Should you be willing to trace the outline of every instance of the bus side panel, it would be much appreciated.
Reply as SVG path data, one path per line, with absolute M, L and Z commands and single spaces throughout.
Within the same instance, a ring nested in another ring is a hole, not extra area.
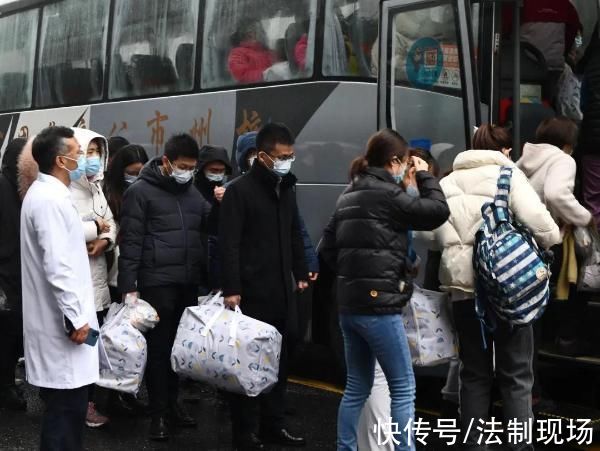
M 35 135 L 48 126 L 59 125 L 70 127 L 80 127 L 87 128 L 90 121 L 90 106 L 77 106 L 47 110 L 37 110 L 5 115 L 0 115 L 0 134 L 8 138 L 1 145 L 2 153 L 8 141 L 18 137 L 27 138 Z
M 90 127 L 108 138 L 112 136 L 123 136 L 133 143 L 140 144 L 146 148 L 150 157 L 162 154 L 164 144 L 171 135 L 178 133 L 188 133 L 194 137 L 200 145 L 209 144 L 221 145 L 229 149 L 233 138 L 233 126 L 235 119 L 235 92 L 221 92 L 174 97 L 96 105 L 92 106 Z

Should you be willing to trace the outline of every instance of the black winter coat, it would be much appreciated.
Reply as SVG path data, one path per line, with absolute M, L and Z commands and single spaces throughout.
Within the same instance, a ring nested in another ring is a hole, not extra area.
M 583 120 L 581 125 L 580 142 L 580 148 L 583 154 L 589 154 L 600 155 L 600 37 L 598 34 L 598 26 L 596 26 L 592 39 L 580 64 L 584 72 L 584 77 L 582 97 L 582 104 Z
M 20 313 L 22 308 L 21 293 L 20 238 L 20 218 L 21 202 L 17 191 L 16 180 L 14 184 L 5 174 L 0 174 L 0 288 L 6 293 L 9 310 Z
M 184 185 L 178 184 L 173 178 L 163 175 L 161 169 L 161 158 L 157 157 L 146 164 L 136 182 L 125 191 L 123 202 L 120 226 L 120 249 L 118 282 L 119 290 L 124 293 L 155 286 L 164 286 L 176 284 L 201 285 L 204 281 L 206 257 L 201 235 L 202 225 L 207 206 L 198 190 L 194 188 L 192 181 Z
M 382 168 L 368 168 L 365 174 L 358 176 L 338 200 L 336 209 L 324 233 L 322 256 L 330 267 L 335 269 L 337 299 L 340 313 L 357 314 L 397 314 L 411 297 L 413 289 L 412 282 L 407 270 L 407 230 L 432 230 L 440 226 L 448 219 L 450 211 L 439 183 L 432 175 L 423 171 L 417 172 L 417 181 L 420 192 L 420 198 L 410 197 L 394 180 L 390 173 Z
M 295 306 L 292 273 L 296 281 L 307 280 L 308 272 L 304 258 L 303 242 L 298 221 L 295 188 L 296 179 L 291 173 L 281 178 L 258 162 L 251 170 L 228 185 L 221 207 L 219 227 L 219 241 L 222 269 L 221 274 L 224 296 L 241 295 L 241 310 L 248 316 L 277 325 L 287 322 Z

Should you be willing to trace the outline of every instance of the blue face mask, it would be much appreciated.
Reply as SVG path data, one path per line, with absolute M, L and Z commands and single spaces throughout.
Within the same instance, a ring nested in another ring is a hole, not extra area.
M 420 195 L 419 189 L 412 185 L 410 185 L 406 188 L 406 192 L 409 196 L 417 198 L 421 196 Z
M 93 176 L 97 175 L 100 171 L 101 167 L 101 162 L 100 157 L 93 156 L 95 157 L 89 157 L 87 158 L 86 167 L 85 171 L 87 176 Z
M 407 167 L 405 164 L 404 167 L 401 173 L 392 175 L 396 183 L 399 184 L 401 183 L 405 176 L 406 175 Z
M 72 170 L 65 168 L 69 173 L 69 177 L 71 181 L 75 181 L 80 179 L 84 175 L 86 171 L 87 160 L 85 155 L 80 155 L 77 160 L 73 158 L 65 156 L 63 157 L 73 161 L 77 161 L 77 168 Z

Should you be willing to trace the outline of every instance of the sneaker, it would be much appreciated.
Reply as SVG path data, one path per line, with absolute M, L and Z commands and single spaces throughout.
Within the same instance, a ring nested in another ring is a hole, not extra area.
M 86 420 L 85 422 L 87 427 L 94 428 L 98 428 L 103 426 L 109 422 L 109 419 L 105 416 L 101 415 L 96 409 L 95 403 L 89 402 L 86 416 Z

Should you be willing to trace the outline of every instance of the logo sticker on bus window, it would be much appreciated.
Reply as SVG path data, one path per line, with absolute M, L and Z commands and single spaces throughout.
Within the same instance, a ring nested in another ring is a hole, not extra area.
M 409 82 L 415 87 L 425 89 L 430 87 L 437 83 L 442 71 L 444 63 L 444 57 L 441 46 L 437 40 L 428 37 L 419 39 L 413 43 L 408 53 L 406 63 L 406 71 Z

